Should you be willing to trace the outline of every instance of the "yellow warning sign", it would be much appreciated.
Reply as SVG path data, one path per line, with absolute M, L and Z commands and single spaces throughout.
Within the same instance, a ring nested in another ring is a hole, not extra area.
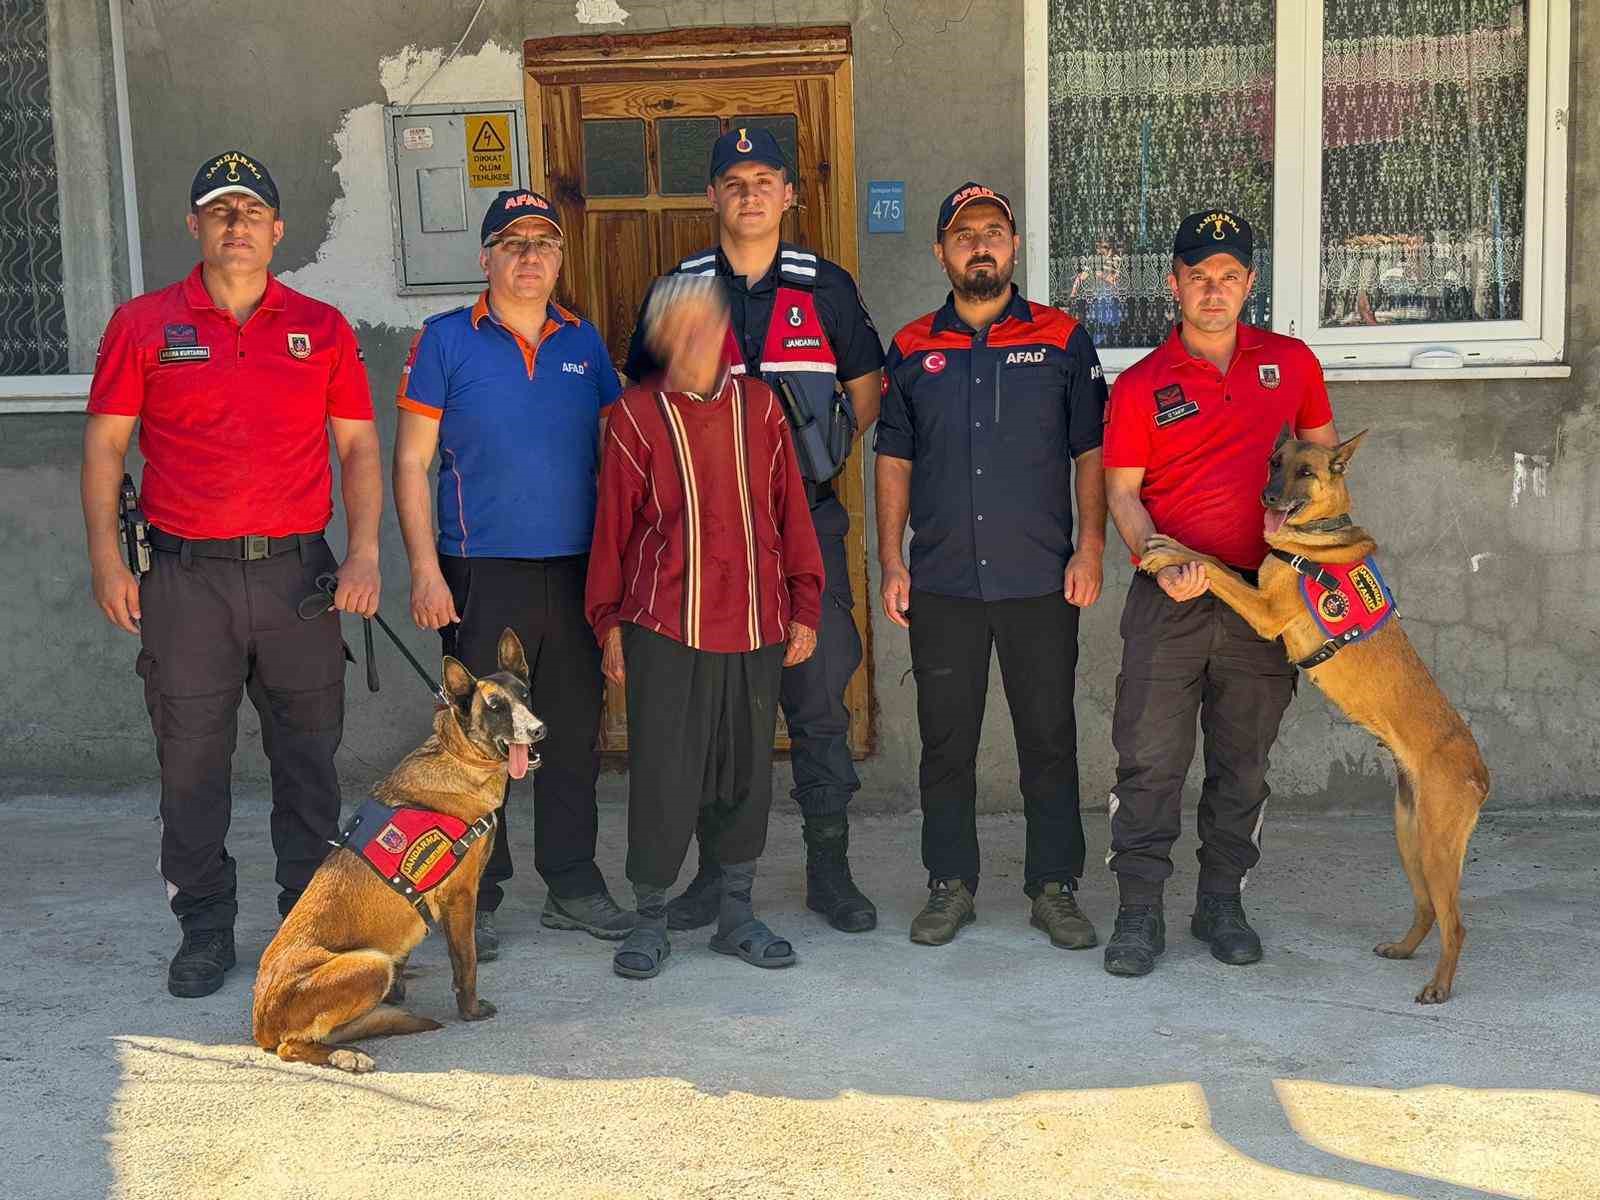
M 514 186 L 511 148 L 510 117 L 508 113 L 479 113 L 465 115 L 465 132 L 469 186 L 475 188 L 510 188 Z

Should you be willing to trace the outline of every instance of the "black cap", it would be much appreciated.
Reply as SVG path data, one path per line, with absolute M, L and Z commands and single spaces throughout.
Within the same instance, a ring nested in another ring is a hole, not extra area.
M 1253 234 L 1250 224 L 1241 216 L 1225 210 L 1215 209 L 1189 215 L 1180 224 L 1174 239 L 1173 254 L 1186 265 L 1192 266 L 1217 253 L 1229 253 L 1248 268 L 1253 268 Z
M 767 128 L 737 127 L 729 130 L 718 138 L 711 149 L 709 180 L 714 181 L 731 166 L 744 162 L 755 162 L 785 170 L 789 170 L 789 164 L 775 136 Z
M 1006 196 L 984 185 L 969 180 L 947 196 L 939 208 L 934 240 L 939 240 L 961 210 L 969 204 L 980 201 L 998 205 L 1005 213 L 1015 230 L 1015 219 L 1011 203 Z
M 197 207 L 219 196 L 234 193 L 252 195 L 275 210 L 280 207 L 277 187 L 266 167 L 255 157 L 238 150 L 229 150 L 209 159 L 199 167 L 191 186 L 191 207 Z
M 485 212 L 480 231 L 480 244 L 487 246 L 495 236 L 511 224 L 526 217 L 538 217 L 550 223 L 561 234 L 556 209 L 546 197 L 528 189 L 501 190 Z

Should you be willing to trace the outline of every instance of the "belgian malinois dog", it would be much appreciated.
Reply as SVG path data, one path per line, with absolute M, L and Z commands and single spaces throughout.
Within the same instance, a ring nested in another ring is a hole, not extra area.
M 1374 566 L 1365 562 L 1377 547 L 1371 535 L 1351 522 L 1345 471 L 1365 431 L 1332 449 L 1291 438 L 1286 427 L 1272 452 L 1269 483 L 1263 493 L 1265 539 L 1271 548 L 1254 587 L 1221 563 L 1157 533 L 1146 542 L 1138 568 L 1153 574 L 1166 566 L 1204 562 L 1210 590 L 1267 639 L 1282 638 L 1287 653 L 1346 715 L 1375 735 L 1396 760 L 1398 781 L 1395 811 L 1398 850 L 1416 901 L 1412 926 L 1399 941 L 1379 944 L 1374 951 L 1384 958 L 1409 959 L 1437 920 L 1442 949 L 1435 973 L 1415 999 L 1426 1005 L 1448 1000 L 1464 938 L 1459 902 L 1459 885 L 1466 848 L 1488 790 L 1489 777 L 1477 745 L 1461 716 L 1443 695 L 1404 632 Z M 1368 637 L 1350 624 L 1363 608 L 1384 620 Z M 1344 584 L 1329 591 L 1322 584 Z
M 375 1062 L 361 1051 L 329 1044 L 371 1037 L 437 1030 L 441 1023 L 403 1010 L 405 960 L 428 932 L 423 910 L 442 928 L 450 956 L 457 1007 L 463 1020 L 492 1018 L 496 1008 L 478 997 L 474 925 L 479 882 L 494 836 L 494 814 L 503 801 L 507 777 L 520 778 L 539 765 L 530 749 L 546 732 L 530 707 L 529 670 L 518 636 L 506 628 L 498 642 L 498 672 L 477 679 L 455 658 L 444 657 L 443 687 L 453 704 L 435 714 L 434 733 L 373 790 L 373 797 L 322 865 L 263 953 L 254 990 L 253 1029 L 255 1043 L 285 1060 L 327 1065 L 353 1072 L 371 1071 Z M 395 852 L 393 874 L 382 873 L 351 848 L 350 836 L 371 807 L 371 842 Z M 433 813 L 445 815 L 447 833 L 426 830 Z M 442 881 L 422 887 L 443 871 Z M 405 830 L 424 829 L 412 839 Z

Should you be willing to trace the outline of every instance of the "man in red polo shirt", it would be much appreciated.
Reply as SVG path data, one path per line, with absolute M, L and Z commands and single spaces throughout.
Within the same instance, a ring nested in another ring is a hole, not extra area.
M 192 182 L 188 223 L 203 260 L 184 280 L 121 305 L 108 323 L 97 360 L 85 427 L 82 496 L 95 599 L 111 624 L 142 639 L 137 662 L 156 739 L 162 781 L 160 869 L 184 939 L 169 968 L 168 991 L 187 998 L 216 992 L 235 960 L 236 870 L 225 844 L 231 809 L 230 777 L 240 695 L 247 691 L 261 718 L 263 744 L 270 761 L 280 914 L 288 912 L 320 863 L 336 830 L 341 797 L 333 757 L 342 737 L 344 656 L 337 613 L 301 621 L 296 608 L 326 571 L 337 575 L 336 609 L 370 615 L 379 603 L 378 529 L 382 500 L 379 447 L 366 375 L 352 329 L 336 309 L 284 287 L 267 269 L 284 229 L 276 186 L 265 167 L 248 154 L 231 150 L 203 163 Z M 118 499 L 125 458 L 136 424 L 143 459 L 142 497 L 153 555 L 142 580 L 129 572 L 118 546 Z M 340 461 L 348 531 L 347 557 L 340 565 L 322 534 L 332 514 L 329 430 Z
M 1205 778 L 1198 807 L 1199 894 L 1190 929 L 1223 963 L 1246 964 L 1261 958 L 1261 941 L 1246 919 L 1239 896 L 1245 875 L 1258 862 L 1269 753 L 1296 679 L 1279 643 L 1266 641 L 1210 593 L 1202 564 L 1188 564 L 1133 578 L 1121 623 L 1124 652 L 1113 721 L 1113 738 L 1119 757 L 1116 787 L 1110 797 L 1111 867 L 1118 879 L 1121 907 L 1104 958 L 1108 973 L 1146 975 L 1165 946 L 1163 887 L 1172 870 L 1170 850 L 1179 833 L 1181 794 L 1194 751 L 1196 714 L 1204 737 Z M 1276 435 L 1287 422 L 1300 438 L 1331 446 L 1338 443 L 1320 365 L 1305 343 L 1239 322 L 1239 315 L 1255 281 L 1252 230 L 1243 218 L 1223 210 L 1186 217 L 1177 231 L 1169 285 L 1182 317 L 1166 342 L 1119 377 L 1112 392 L 1103 446 L 1108 505 L 1119 532 L 1137 559 L 1151 534 L 1161 532 L 1217 558 L 1252 580 L 1267 553 L 1260 500 Z

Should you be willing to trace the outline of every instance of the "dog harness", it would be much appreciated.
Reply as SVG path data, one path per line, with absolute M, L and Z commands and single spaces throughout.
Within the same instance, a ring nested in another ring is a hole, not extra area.
M 390 806 L 370 797 L 360 806 L 332 845 L 349 849 L 369 865 L 394 891 L 408 901 L 426 919 L 423 901 L 426 895 L 445 881 L 461 862 L 473 843 L 495 830 L 496 818 L 492 811 L 469 825 L 458 818 L 429 809 L 410 806 Z
M 1273 548 L 1270 554 L 1288 564 L 1299 575 L 1302 599 L 1326 640 L 1317 651 L 1294 664 L 1301 669 L 1308 669 L 1328 661 L 1341 649 L 1375 633 L 1395 614 L 1394 600 L 1372 556 L 1352 563 L 1320 563 Z

